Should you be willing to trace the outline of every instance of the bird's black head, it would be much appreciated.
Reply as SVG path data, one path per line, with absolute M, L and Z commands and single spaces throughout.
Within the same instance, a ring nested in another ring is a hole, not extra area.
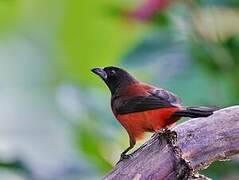
M 136 82 L 136 80 L 126 71 L 120 68 L 111 66 L 110 67 L 100 68 L 92 68 L 94 69 L 90 70 L 102 78 L 109 88 L 112 94 L 114 94 L 119 88 L 124 87 L 132 83 Z

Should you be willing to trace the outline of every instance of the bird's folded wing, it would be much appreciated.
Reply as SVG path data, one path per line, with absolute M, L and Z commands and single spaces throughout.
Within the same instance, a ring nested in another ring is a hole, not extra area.
M 147 91 L 147 94 L 149 95 L 138 96 L 123 98 L 115 104 L 115 110 L 117 114 L 126 114 L 130 113 L 139 112 L 156 109 L 170 107 L 177 107 L 181 101 L 177 96 L 172 93 L 162 89 L 155 89 L 155 88 Z

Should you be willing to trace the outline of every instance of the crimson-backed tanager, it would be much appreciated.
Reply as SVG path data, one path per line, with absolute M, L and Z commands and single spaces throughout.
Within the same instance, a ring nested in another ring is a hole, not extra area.
M 212 115 L 214 111 L 218 109 L 213 107 L 184 107 L 180 105 L 181 101 L 175 94 L 166 90 L 143 83 L 137 80 L 131 75 L 126 71 L 120 68 L 111 66 L 110 67 L 100 68 L 96 68 L 92 69 L 92 73 L 93 72 L 102 78 L 107 85 L 111 92 L 111 106 L 113 113 L 122 126 L 125 128 L 129 136 L 130 142 L 130 146 L 126 150 L 122 152 L 121 159 L 127 157 L 126 153 L 136 145 L 136 140 L 143 138 L 144 132 L 157 132 L 164 128 L 170 127 L 171 126 L 182 117 L 189 117 L 193 118 L 202 117 L 206 117 Z

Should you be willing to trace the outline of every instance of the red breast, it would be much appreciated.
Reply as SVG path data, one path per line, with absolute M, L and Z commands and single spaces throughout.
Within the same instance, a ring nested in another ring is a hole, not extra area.
M 140 112 L 131 113 L 122 115 L 115 115 L 118 120 L 131 136 L 136 137 L 134 138 L 139 139 L 143 138 L 144 132 L 154 132 L 158 131 L 162 128 L 164 128 L 171 125 L 181 118 L 179 117 L 172 117 L 172 113 L 173 114 L 181 108 L 178 107 L 172 107 L 168 108 L 163 108 L 151 110 Z

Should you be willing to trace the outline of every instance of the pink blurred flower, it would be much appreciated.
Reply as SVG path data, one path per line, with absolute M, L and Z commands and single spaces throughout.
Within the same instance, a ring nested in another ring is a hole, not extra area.
M 150 19 L 157 13 L 165 9 L 170 5 L 173 0 L 146 0 L 144 3 L 137 8 L 128 12 L 128 17 L 131 18 L 136 19 L 141 21 L 145 21 Z

